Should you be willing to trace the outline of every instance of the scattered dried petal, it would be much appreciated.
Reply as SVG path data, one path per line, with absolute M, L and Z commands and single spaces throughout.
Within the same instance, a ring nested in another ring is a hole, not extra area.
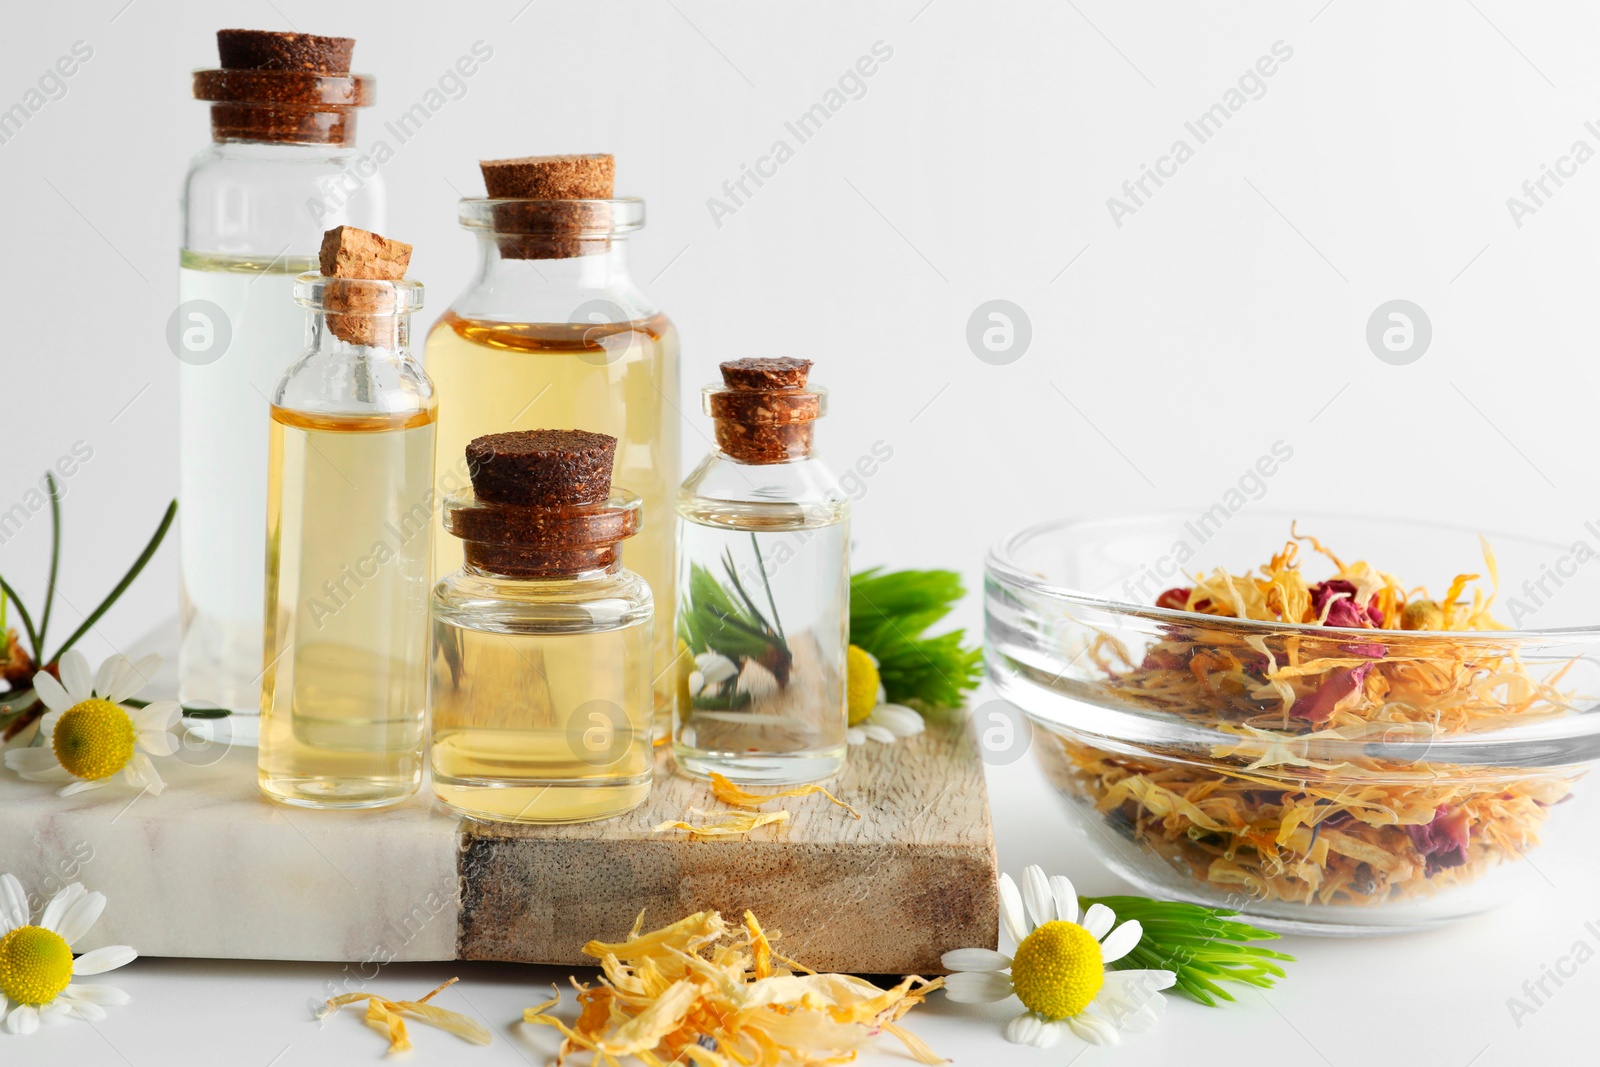
M 857 819 L 861 818 L 860 813 L 852 806 L 842 801 L 818 784 L 807 784 L 776 792 L 761 794 L 751 792 L 736 785 L 720 774 L 713 772 L 711 776 L 711 791 L 716 798 L 731 806 L 743 808 L 757 808 L 770 800 L 820 794 L 828 800 L 844 809 Z
M 695 836 L 724 836 L 745 834 L 761 826 L 786 821 L 791 817 L 788 810 L 781 809 L 769 812 L 737 812 L 728 814 L 715 822 L 697 825 L 682 821 L 666 821 L 654 827 L 652 832 L 658 833 L 673 830 L 680 830 Z

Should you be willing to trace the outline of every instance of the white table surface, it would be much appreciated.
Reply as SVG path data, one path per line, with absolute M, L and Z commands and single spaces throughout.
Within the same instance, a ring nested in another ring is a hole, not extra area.
M 1538 865 L 1548 879 L 1518 901 L 1494 913 L 1436 932 L 1363 940 L 1288 938 L 1278 944 L 1299 957 L 1286 980 L 1266 994 L 1241 989 L 1236 1004 L 1210 1009 L 1173 996 L 1158 1031 L 1127 1035 L 1120 1047 L 1100 1050 L 1069 1041 L 1048 1051 L 1007 1045 L 999 1029 L 1019 1009 L 1016 1002 L 988 1007 L 948 1004 L 939 993 L 907 1017 L 908 1026 L 956 1064 L 1061 1065 L 1075 1063 L 1237 1065 L 1281 1057 L 1287 1063 L 1360 1067 L 1478 1067 L 1595 1062 L 1592 1027 L 1600 1002 L 1600 859 L 1570 850 L 1541 852 Z M 345 981 L 399 999 L 416 998 L 453 975 L 462 980 L 437 999 L 441 1005 L 473 1015 L 495 1032 L 493 1045 L 479 1049 L 423 1024 L 412 1025 L 413 1061 L 473 1065 L 542 1065 L 552 1060 L 559 1038 L 553 1029 L 521 1025 L 521 1009 L 547 998 L 552 982 L 567 986 L 568 969 L 480 963 L 398 964 L 378 969 L 322 964 L 143 959 L 104 978 L 132 993 L 133 1001 L 92 1026 L 77 1021 L 44 1027 L 27 1039 L 0 1034 L 0 1065 L 67 1064 L 79 1067 L 209 1064 L 268 1067 L 376 1062 L 384 1058 L 386 1040 L 360 1020 L 360 1007 L 316 1023 L 308 1006 Z M 1029 862 L 1069 875 L 1085 894 L 1127 891 L 1076 845 L 1068 815 L 1029 758 L 988 771 L 1000 864 L 1014 874 Z M 1563 959 L 1571 977 L 1545 983 L 1552 995 L 1534 1013 L 1515 1020 L 1506 1001 Z M 911 1063 L 892 1039 L 881 1036 L 863 1063 Z M 1593 817 L 1580 808 L 1561 814 L 1586 821 L 1582 833 L 1561 836 L 1596 841 Z

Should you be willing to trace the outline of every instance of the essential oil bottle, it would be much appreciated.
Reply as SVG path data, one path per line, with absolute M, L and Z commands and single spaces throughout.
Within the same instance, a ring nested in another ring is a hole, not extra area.
M 826 393 L 808 386 L 810 360 L 740 359 L 721 364 L 723 382 L 703 389 L 704 411 L 714 419 L 717 447 L 683 483 L 678 495 L 678 651 L 674 752 L 680 769 L 702 777 L 714 772 L 745 783 L 795 783 L 819 780 L 837 772 L 846 755 L 846 653 L 848 646 L 848 499 L 813 450 L 813 422 L 825 413 Z
M 663 521 L 681 476 L 678 343 L 675 329 L 628 271 L 628 241 L 644 224 L 644 202 L 635 198 L 613 198 L 614 162 L 610 154 L 489 160 L 480 164 L 489 198 L 460 201 L 459 223 L 478 238 L 478 273 L 429 333 L 424 357 L 440 396 L 438 492 L 441 498 L 468 482 L 460 463 L 467 443 L 480 436 L 510 430 L 550 427 L 579 427 L 616 437 L 615 481 L 641 497 L 645 513 L 653 518 L 628 545 L 629 564 L 656 590 L 657 631 L 653 676 L 659 729 L 664 738 L 670 723 L 673 593 L 671 524 Z M 445 536 L 436 543 L 434 578 L 439 579 L 462 564 L 462 544 Z
M 268 417 L 266 400 L 299 350 L 304 318 L 292 299 L 296 275 L 316 269 L 319 244 L 325 228 L 346 223 L 381 231 L 384 203 L 381 175 L 356 153 L 355 112 L 373 102 L 373 78 L 349 73 L 353 39 L 226 28 L 217 33 L 220 65 L 193 74 L 193 95 L 209 104 L 211 142 L 193 159 L 184 182 L 178 301 L 168 340 L 178 357 L 179 511 L 182 634 L 178 659 L 179 697 L 187 705 L 226 708 L 235 713 L 234 740 L 254 737 L 261 676 L 263 590 L 260 571 L 266 490 Z
M 622 566 L 621 544 L 640 529 L 640 498 L 610 486 L 617 440 L 597 432 L 541 430 L 503 433 L 477 438 L 464 449 L 473 485 L 446 498 L 444 528 L 463 545 L 464 566 L 440 581 L 433 592 L 430 701 L 432 778 L 437 797 L 459 812 L 492 820 L 542 823 L 587 821 L 622 814 L 646 799 L 652 777 L 652 593 L 645 581 Z
M 295 299 L 307 310 L 306 349 L 272 392 L 268 456 L 265 646 L 261 702 L 259 786 L 269 798 L 288 804 L 329 808 L 373 807 L 400 801 L 420 788 L 423 762 L 429 574 L 433 506 L 432 483 L 436 409 L 431 383 L 409 349 L 409 319 L 422 302 L 422 285 L 403 279 L 411 247 L 345 226 L 329 231 L 322 247 L 322 274 L 306 273 L 296 280 Z

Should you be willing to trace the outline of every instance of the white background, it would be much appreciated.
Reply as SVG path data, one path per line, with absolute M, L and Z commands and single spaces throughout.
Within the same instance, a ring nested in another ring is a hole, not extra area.
M 856 508 L 856 563 L 960 566 L 976 585 L 982 550 L 1007 529 L 1054 515 L 1212 505 L 1279 439 L 1295 454 L 1266 485 L 1267 508 L 1391 513 L 1573 540 L 1600 511 L 1589 497 L 1596 363 L 1592 324 L 1600 160 L 1584 165 L 1518 227 L 1506 202 L 1581 139 L 1598 151 L 1600 14 L 1574 3 L 1320 1 L 1246 4 L 976 3 L 951 0 L 808 4 L 503 2 L 459 4 L 99 1 L 17 7 L 0 39 L 0 108 L 14 103 L 77 40 L 95 54 L 0 152 L 0 301 L 10 326 L 0 356 L 0 511 L 23 499 L 44 469 L 81 439 L 95 454 L 68 482 L 61 623 L 71 627 L 120 574 L 176 489 L 175 360 L 163 338 L 175 297 L 179 186 L 187 160 L 209 137 L 205 107 L 189 98 L 189 71 L 215 63 L 213 30 L 236 25 L 356 36 L 356 67 L 379 77 L 379 103 L 359 120 L 366 145 L 481 39 L 495 55 L 386 167 L 392 234 L 417 245 L 412 274 L 430 286 L 431 318 L 467 280 L 474 242 L 454 225 L 455 192 L 480 193 L 476 159 L 545 152 L 615 152 L 619 193 L 647 199 L 650 226 L 634 243 L 635 272 L 682 330 L 686 399 L 723 358 L 806 355 L 835 401 L 819 440 L 841 468 L 882 440 L 894 450 Z M 1308 1062 L 1497 1064 L 1575 1055 L 1600 974 L 1583 972 L 1519 1031 L 1503 1002 L 1600 919 L 1589 871 L 1551 858 L 1548 894 L 1450 932 L 1370 944 L 1298 944 L 1305 961 L 1277 992 L 1223 1013 L 1177 1004 L 1163 1031 L 1119 1051 L 1124 1062 L 1223 1062 L 1273 1049 Z M 197 983 L 197 964 L 140 964 L 125 982 L 140 1000 L 101 1026 L 3 1046 L 5 1060 L 177 1063 L 163 1041 L 200 1039 L 241 1063 L 319 1063 L 381 1044 L 354 1021 L 305 1036 L 300 1006 L 322 981 L 314 968 L 224 966 L 229 981 Z M 1056 809 L 1032 768 L 993 781 L 1003 865 L 1040 861 L 1093 887 L 1099 875 L 1054 832 Z M 894 55 L 742 208 L 716 225 L 706 201 L 756 159 L 880 40 Z M 93 659 L 129 643 L 176 608 L 172 545 L 84 646 Z M 1364 341 L 1369 314 L 1396 297 L 1420 304 L 1432 322 L 1432 346 L 1410 366 L 1382 363 Z M 1032 346 L 1010 366 L 982 363 L 965 341 L 969 314 L 995 297 L 1019 304 L 1031 320 Z M 1280 40 L 1294 53 L 1207 144 L 1184 130 Z M 0 571 L 35 602 L 43 588 L 49 523 L 41 513 L 0 546 Z M 919 1028 L 961 1062 L 995 1062 L 1011 1051 L 943 1005 Z M 1106 202 L 1182 137 L 1196 154 L 1119 228 Z M 466 969 L 469 984 L 505 1020 L 537 997 L 516 968 Z M 435 979 L 395 973 L 397 994 Z M 1077 1050 L 1059 1049 L 1032 1062 L 1066 1063 Z

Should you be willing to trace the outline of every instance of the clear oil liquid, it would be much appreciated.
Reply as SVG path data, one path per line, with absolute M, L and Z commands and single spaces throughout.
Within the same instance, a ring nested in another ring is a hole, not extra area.
M 314 416 L 272 407 L 268 450 L 266 599 L 268 620 L 262 679 L 258 781 L 263 793 L 280 802 L 315 807 L 369 807 L 395 802 L 415 792 L 421 782 L 427 674 L 426 664 L 434 429 L 432 410 L 399 416 Z
M 431 664 L 432 776 L 436 796 L 454 809 L 478 817 L 517 822 L 578 822 L 614 816 L 639 805 L 649 793 L 652 767 L 653 696 L 651 690 L 651 647 L 648 614 L 613 629 L 588 630 L 575 623 L 571 633 L 531 633 L 516 625 L 484 630 L 487 619 L 466 620 L 436 606 Z
M 820 780 L 836 772 L 845 760 L 847 724 L 846 655 L 848 644 L 848 525 L 845 504 L 735 503 L 688 496 L 679 500 L 680 529 L 678 638 L 687 649 L 676 673 L 674 752 L 680 769 L 704 777 L 715 771 L 735 781 L 778 784 Z M 736 636 L 712 622 L 718 598 L 697 594 L 709 578 L 721 590 L 723 608 L 731 603 L 745 624 Z M 713 654 L 732 664 L 735 674 L 715 681 L 727 668 L 706 659 Z
M 654 592 L 656 615 L 653 673 L 657 727 L 664 736 L 670 722 L 673 598 L 672 500 L 679 482 L 678 349 L 676 332 L 664 316 L 613 324 L 524 324 L 464 319 L 447 312 L 429 333 L 424 361 L 439 400 L 438 477 L 439 498 L 468 484 L 463 450 L 474 437 L 516 429 L 582 429 L 618 438 L 612 484 L 641 496 L 644 520 L 639 534 L 627 543 L 628 567 L 644 578 Z M 453 537 L 439 537 L 434 548 L 434 578 L 439 579 L 461 566 L 461 543 Z
M 253 718 L 258 710 L 263 646 L 263 593 L 260 565 L 264 552 L 269 399 L 282 373 L 304 347 L 304 312 L 291 298 L 295 275 L 318 267 L 315 257 L 285 257 L 274 260 L 209 256 L 183 251 L 180 262 L 179 302 L 204 301 L 221 309 L 222 323 L 206 305 L 195 305 L 180 323 L 180 341 L 187 355 L 179 369 L 179 540 L 182 607 L 178 696 L 187 705 L 227 708 Z

